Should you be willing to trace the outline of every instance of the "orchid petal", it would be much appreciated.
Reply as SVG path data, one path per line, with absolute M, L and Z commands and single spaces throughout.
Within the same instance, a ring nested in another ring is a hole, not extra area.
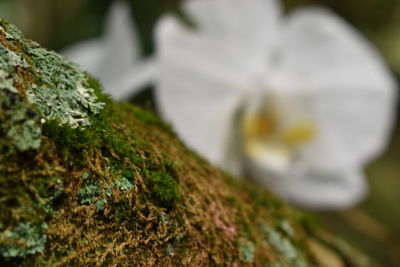
M 357 203 L 365 197 L 368 191 L 365 176 L 364 178 L 360 170 L 341 170 L 330 172 L 331 171 L 325 172 L 321 170 L 312 170 L 300 175 L 302 177 L 297 177 L 294 175 L 286 187 L 286 198 L 292 202 L 311 208 L 318 209 L 333 209 L 349 207 Z
M 164 17 L 160 22 L 157 31 L 157 40 L 160 63 L 159 78 L 159 84 L 156 95 L 160 110 L 164 117 L 172 123 L 187 145 L 221 167 L 234 166 L 233 162 L 238 161 L 239 154 L 235 157 L 229 158 L 232 145 L 234 118 L 243 99 L 243 93 L 247 88 L 246 83 L 249 78 L 265 69 L 267 55 L 265 51 L 267 46 L 275 41 L 279 12 L 279 8 L 275 0 L 266 1 L 256 0 L 245 1 L 241 0 L 228 1 L 224 0 L 208 1 L 194 1 L 185 1 L 185 9 L 194 20 L 197 28 L 192 30 L 186 27 L 171 17 Z M 231 173 L 236 172 L 231 167 Z
M 210 44 L 209 40 L 200 38 L 190 30 L 186 28 L 172 17 L 165 17 L 161 21 L 157 30 L 157 34 L 159 69 L 159 82 L 156 93 L 156 99 L 162 115 L 172 123 L 178 133 L 188 146 L 203 155 L 215 164 L 224 165 L 230 144 L 234 117 L 241 100 L 243 92 L 237 69 L 241 66 L 233 67 L 224 55 L 222 50 L 215 51 L 206 45 Z
M 334 171 L 319 169 L 312 169 L 300 162 L 289 171 L 289 173 L 283 174 L 272 173 L 261 164 L 249 158 L 245 158 L 246 170 L 253 179 L 273 192 L 283 198 L 293 203 L 306 207 L 316 209 L 333 209 L 349 207 L 358 202 L 366 196 L 368 189 L 365 179 L 358 168 L 348 169 L 341 169 Z
M 194 21 L 200 32 L 212 35 L 217 36 L 221 39 L 232 39 L 237 44 L 242 43 L 246 43 L 248 50 L 252 50 L 260 55 L 260 52 L 265 53 L 267 48 L 271 47 L 276 40 L 279 33 L 279 28 L 281 13 L 281 8 L 278 1 L 273 0 L 193 0 L 184 2 L 184 9 Z
M 87 40 L 70 46 L 63 50 L 61 53 L 70 60 L 79 64 L 82 69 L 89 72 L 94 76 L 98 77 L 98 69 L 100 65 L 101 60 L 100 60 L 103 56 L 103 44 L 101 39 L 94 39 L 90 40 Z
M 282 42 L 282 55 L 280 63 L 282 68 L 298 77 L 302 77 L 305 92 L 309 91 L 312 114 L 319 128 L 318 138 L 306 154 L 310 163 L 316 168 L 348 168 L 366 163 L 383 150 L 388 139 L 388 134 L 393 122 L 393 112 L 395 97 L 395 82 L 374 49 L 352 28 L 332 13 L 324 9 L 314 8 L 300 9 L 291 15 L 286 28 L 286 32 Z
M 130 6 L 126 0 L 118 0 L 113 3 L 110 9 L 109 14 L 106 19 L 105 28 L 105 34 L 103 38 L 105 48 L 103 62 L 103 71 L 101 77 L 112 78 L 117 75 L 122 71 L 131 66 L 138 59 L 140 52 L 139 39 L 136 34 L 134 22 L 130 10 Z
M 228 81 L 234 83 L 240 81 L 237 79 L 249 72 L 247 61 L 243 59 L 243 52 L 239 50 L 236 46 L 226 45 L 220 45 L 220 39 L 212 38 L 199 34 L 183 25 L 173 17 L 169 16 L 165 16 L 160 20 L 156 30 L 156 42 L 158 45 L 158 57 L 160 58 L 161 70 L 169 70 L 171 65 L 172 68 L 182 68 L 190 70 L 197 75 L 207 75 L 211 80 L 215 79 Z M 238 64 L 241 57 L 243 64 Z
M 241 66 L 256 73 L 264 70 L 266 66 L 267 51 L 272 50 L 272 47 L 276 45 L 279 32 L 281 10 L 277 0 L 193 0 L 184 2 L 184 9 L 195 24 L 195 32 L 199 42 L 206 43 L 208 52 L 217 55 L 221 53 L 226 57 L 225 61 L 231 63 L 230 66 Z
M 115 81 L 111 81 L 109 85 L 110 89 L 112 86 L 112 94 L 114 98 L 119 99 L 128 99 L 137 93 L 137 89 L 143 88 L 147 86 L 153 82 L 157 74 L 157 61 L 153 58 L 148 58 L 150 59 L 142 60 L 139 64 L 133 65 L 120 74 Z

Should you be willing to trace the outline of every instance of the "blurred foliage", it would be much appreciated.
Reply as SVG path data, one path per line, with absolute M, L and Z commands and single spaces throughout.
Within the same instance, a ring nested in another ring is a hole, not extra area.
M 396 20 L 399 21 L 396 15 L 400 6 L 400 2 L 397 0 L 350 0 L 352 1 L 343 0 L 283 0 L 288 10 L 308 4 L 316 4 L 330 7 L 357 27 L 366 32 L 369 31 L 375 31 L 385 27 L 389 24 Z
M 179 14 L 179 4 L 180 0 L 152 0 L 140 1 L 130 0 L 139 33 L 142 39 L 144 51 L 145 54 L 148 54 L 154 51 L 153 38 L 153 29 L 155 25 L 158 18 L 162 15 L 166 13 L 175 13 Z
M 94 37 L 100 35 L 104 17 L 109 6 L 113 0 L 0 0 L 0 16 L 17 25 L 27 36 L 52 49 L 59 50 L 78 40 Z M 394 0 L 283 0 L 286 9 L 290 10 L 306 4 L 318 4 L 330 7 L 364 33 L 379 49 L 395 72 L 400 76 L 400 1 Z M 153 36 L 153 28 L 159 16 L 168 12 L 173 12 L 179 14 L 178 7 L 181 0 L 151 0 L 141 1 L 129 0 L 134 14 L 138 30 L 142 38 L 144 55 L 154 51 Z
M 86 0 L 71 0 L 67 1 L 61 0 L 0 0 L 0 16 L 19 27 L 23 31 L 25 35 L 32 39 L 49 48 L 58 49 L 63 47 L 73 42 L 81 39 L 95 36 L 100 34 L 102 26 L 100 23 L 103 19 L 110 0 L 98 0 L 94 1 Z
M 96 37 L 101 34 L 104 18 L 108 8 L 111 4 L 113 0 L 71 0 L 67 1 L 61 0 L 0 0 L 0 16 L 19 27 L 24 33 L 28 37 L 51 49 L 59 50 L 79 40 Z M 152 39 L 152 30 L 158 18 L 163 14 L 169 12 L 173 12 L 178 13 L 178 4 L 179 0 L 163 0 L 165 1 L 153 0 L 139 1 L 129 0 L 134 18 L 143 42 L 144 53 L 148 54 L 154 50 Z

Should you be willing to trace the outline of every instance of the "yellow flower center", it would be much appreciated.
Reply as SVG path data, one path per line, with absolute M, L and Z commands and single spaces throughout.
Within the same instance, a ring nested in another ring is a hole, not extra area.
M 315 123 L 305 113 L 305 107 L 293 101 L 273 95 L 270 95 L 262 105 L 251 111 L 245 112 L 241 121 L 242 143 L 245 154 L 260 163 L 265 167 L 278 172 L 287 170 L 290 166 L 299 149 L 304 145 L 309 143 L 315 139 L 317 131 Z

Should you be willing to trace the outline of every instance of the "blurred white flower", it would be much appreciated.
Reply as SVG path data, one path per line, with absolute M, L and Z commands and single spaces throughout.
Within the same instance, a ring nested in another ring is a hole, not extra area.
M 367 187 L 362 170 L 363 166 L 380 153 L 386 145 L 391 126 L 395 99 L 395 82 L 374 49 L 349 25 L 328 10 L 314 7 L 300 9 L 284 18 L 276 0 L 193 0 L 184 2 L 184 9 L 195 24 L 193 30 L 171 16 L 162 17 L 156 32 L 159 62 L 159 82 L 156 94 L 157 103 L 163 116 L 170 121 L 187 145 L 207 158 L 213 163 L 237 175 L 248 175 L 259 183 L 288 200 L 301 205 L 313 208 L 342 208 L 354 204 L 365 195 Z
M 151 82 L 154 76 L 155 69 L 155 65 L 151 59 L 146 60 L 140 59 L 140 47 L 129 5 L 125 0 L 116 0 L 111 6 L 106 18 L 102 37 L 95 39 L 82 42 L 69 47 L 62 52 L 66 57 L 80 65 L 82 69 L 86 70 L 100 80 L 106 92 L 118 99 L 126 98 L 132 95 L 139 89 Z

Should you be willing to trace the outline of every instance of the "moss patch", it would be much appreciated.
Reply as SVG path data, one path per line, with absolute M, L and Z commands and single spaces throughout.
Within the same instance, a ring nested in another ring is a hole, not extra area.
M 172 207 L 175 202 L 181 198 L 179 193 L 178 186 L 176 182 L 169 174 L 161 172 L 148 172 L 148 183 L 150 188 L 152 192 L 152 196 L 160 206 L 165 207 Z

